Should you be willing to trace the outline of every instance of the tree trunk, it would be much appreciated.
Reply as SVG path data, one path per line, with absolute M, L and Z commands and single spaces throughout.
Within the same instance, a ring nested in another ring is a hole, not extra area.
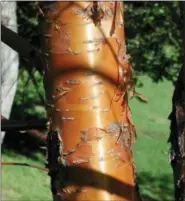
M 169 140 L 171 144 L 171 154 L 170 152 L 171 163 L 173 170 L 174 174 L 175 194 L 175 200 L 178 201 L 185 201 L 185 2 L 181 2 L 181 8 L 183 20 L 182 27 L 183 44 L 184 62 L 182 69 L 180 70 L 178 79 L 176 83 L 175 89 L 172 102 L 173 106 L 172 112 L 169 117 L 171 121 L 171 132 Z
M 1 115 L 2 115 L 8 119 L 10 115 L 13 102 L 16 90 L 17 83 L 18 69 L 19 61 L 18 54 L 4 43 L 1 43 Z M 16 2 L 1 2 L 1 23 L 12 30 L 16 32 L 17 32 L 17 27 L 16 6 Z M 3 137 L 4 139 L 5 132 L 1 132 L 1 142 L 3 142 Z
M 47 165 L 51 179 L 51 188 L 54 201 L 63 200 L 106 200 L 135 201 L 140 199 L 135 190 L 135 168 L 132 156 L 132 146 L 135 135 L 135 128 L 131 120 L 131 113 L 128 105 L 127 92 L 129 89 L 134 93 L 132 81 L 132 69 L 128 62 L 128 57 L 126 51 L 124 32 L 123 7 L 121 2 L 57 2 L 53 3 L 43 3 L 42 8 L 44 13 L 43 22 L 43 54 L 45 62 L 45 73 L 44 82 L 47 101 L 48 106 L 47 110 L 48 118 L 48 133 L 47 144 L 48 148 Z

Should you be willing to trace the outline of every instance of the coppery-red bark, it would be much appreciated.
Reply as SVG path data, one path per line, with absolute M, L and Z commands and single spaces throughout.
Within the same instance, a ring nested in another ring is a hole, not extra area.
M 43 58 L 45 61 L 45 70 L 44 83 L 47 101 L 48 133 L 47 143 L 48 153 L 47 157 L 49 173 L 51 177 L 51 188 L 54 201 L 69 200 L 77 201 L 88 200 L 112 200 L 133 201 L 140 200 L 136 193 L 135 182 L 135 168 L 132 156 L 132 145 L 134 141 L 135 133 L 135 128 L 131 120 L 131 113 L 128 104 L 128 90 L 132 91 L 132 94 L 139 95 L 134 91 L 132 75 L 132 68 L 128 61 L 128 56 L 126 53 L 124 30 L 123 9 L 122 2 L 99 2 L 52 2 L 43 4 Z M 117 180 L 121 182 L 113 182 Z

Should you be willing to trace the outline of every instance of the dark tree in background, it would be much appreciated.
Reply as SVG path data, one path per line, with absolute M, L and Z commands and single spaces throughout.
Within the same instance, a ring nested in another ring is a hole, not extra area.
M 179 74 L 175 87 L 175 89 L 172 102 L 173 106 L 172 112 L 169 117 L 171 121 L 171 134 L 169 140 L 171 144 L 171 162 L 174 173 L 175 195 L 175 200 L 178 201 L 185 201 L 185 2 L 181 2 L 180 5 L 181 15 L 174 14 L 174 21 L 176 21 L 179 17 L 182 33 L 183 43 L 181 44 L 183 55 L 183 65 L 179 73 Z

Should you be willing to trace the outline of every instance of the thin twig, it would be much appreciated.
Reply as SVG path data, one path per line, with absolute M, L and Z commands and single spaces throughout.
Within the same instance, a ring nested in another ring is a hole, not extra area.
M 44 167 L 36 165 L 29 164 L 25 163 L 11 162 L 1 162 L 1 165 L 12 165 L 23 166 L 30 167 L 38 169 L 45 171 L 48 171 L 48 169 Z

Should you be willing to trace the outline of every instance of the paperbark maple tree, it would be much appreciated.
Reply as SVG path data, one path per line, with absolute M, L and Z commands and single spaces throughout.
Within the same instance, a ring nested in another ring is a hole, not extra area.
M 122 2 L 107 2 L 51 2 L 42 4 L 41 8 L 43 16 L 42 28 L 43 32 L 43 47 L 42 51 L 45 68 L 44 83 L 47 101 L 48 130 L 47 147 L 48 148 L 47 165 L 51 179 L 51 188 L 54 200 L 118 200 L 131 201 L 140 200 L 138 191 L 136 194 L 135 168 L 132 156 L 132 146 L 135 136 L 135 128 L 131 120 L 131 113 L 128 103 L 128 91 L 131 91 L 132 96 L 141 94 L 136 93 L 133 86 L 132 68 L 128 61 L 129 57 L 126 53 L 126 49 L 124 31 L 123 6 Z

